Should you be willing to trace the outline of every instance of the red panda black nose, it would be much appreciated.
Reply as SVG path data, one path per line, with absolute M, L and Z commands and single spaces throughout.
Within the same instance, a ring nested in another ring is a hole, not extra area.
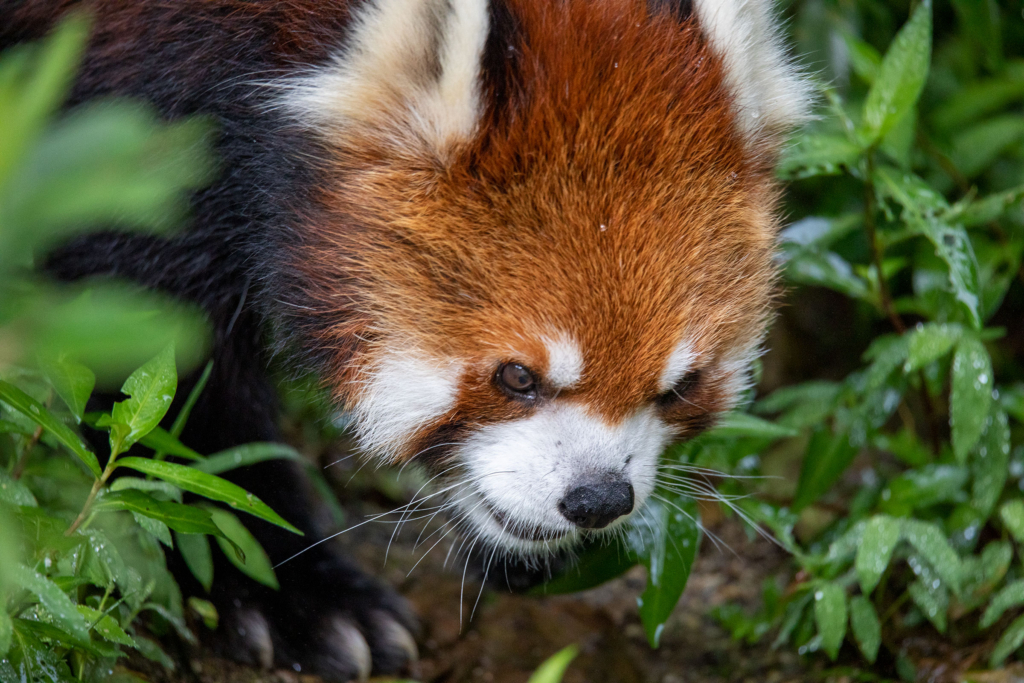
M 634 507 L 634 491 L 631 484 L 622 480 L 609 480 L 581 485 L 569 490 L 558 505 L 559 512 L 569 521 L 580 528 L 591 529 L 602 529 L 619 517 L 629 513 Z

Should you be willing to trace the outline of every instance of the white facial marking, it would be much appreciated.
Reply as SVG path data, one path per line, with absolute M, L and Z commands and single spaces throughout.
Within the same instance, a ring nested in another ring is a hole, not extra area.
M 674 386 L 692 369 L 697 358 L 697 354 L 689 340 L 683 340 L 673 349 L 659 378 L 658 385 L 659 392 L 667 392 Z
M 480 116 L 479 73 L 482 53 L 489 29 L 487 0 L 371 0 L 360 9 L 344 49 L 328 65 L 284 84 L 285 95 L 280 104 L 295 115 L 299 122 L 332 135 L 344 135 L 354 129 L 407 147 L 412 142 L 424 142 L 442 156 L 454 144 L 472 136 Z M 440 65 L 440 75 L 433 71 L 433 63 Z
M 577 539 L 579 531 L 558 511 L 558 504 L 567 492 L 594 476 L 617 473 L 634 488 L 634 511 L 639 509 L 654 489 L 659 455 L 671 438 L 671 431 L 657 416 L 653 408 L 644 408 L 617 425 L 611 426 L 576 405 L 554 403 L 540 409 L 530 417 L 480 428 L 460 447 L 458 455 L 467 472 L 467 483 L 454 495 L 470 524 L 489 542 L 526 555 L 542 552 Z M 515 534 L 516 530 L 528 534 L 537 530 L 558 538 L 554 540 L 529 540 Z M 499 522 L 492 511 L 505 515 L 504 523 Z
M 740 347 L 727 353 L 717 365 L 716 376 L 718 381 L 722 383 L 727 400 L 726 410 L 734 407 L 742 394 L 752 386 L 753 380 L 751 372 L 751 365 L 761 352 L 760 346 L 756 343 L 747 347 Z
M 368 371 L 365 386 L 353 409 L 357 437 L 365 450 L 384 459 L 394 459 L 412 435 L 422 427 L 451 409 L 455 403 L 461 368 L 457 362 L 434 360 L 411 354 L 394 353 L 386 355 Z
M 567 335 L 559 335 L 551 338 L 544 338 L 543 341 L 548 354 L 548 368 L 545 378 L 553 386 L 558 389 L 565 389 L 574 386 L 583 378 L 584 360 L 579 347 L 572 338 Z
M 811 94 L 810 83 L 787 55 L 781 39 L 778 24 L 772 9 L 772 0 L 696 0 L 695 7 L 701 27 L 714 49 L 724 61 L 726 82 L 735 98 L 739 125 L 743 133 L 753 136 L 765 129 L 772 131 L 785 130 L 807 120 Z

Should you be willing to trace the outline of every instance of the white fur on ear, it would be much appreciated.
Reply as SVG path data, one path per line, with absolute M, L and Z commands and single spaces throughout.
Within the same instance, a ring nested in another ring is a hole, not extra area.
M 702 30 L 714 49 L 724 62 L 726 82 L 735 100 L 739 126 L 748 138 L 756 138 L 759 134 L 784 132 L 808 119 L 811 99 L 810 83 L 787 55 L 772 8 L 772 0 L 695 0 L 694 4 Z
M 419 141 L 443 156 L 452 145 L 467 139 L 474 133 L 481 113 L 479 77 L 482 55 L 489 28 L 487 0 L 369 0 L 354 17 L 351 32 L 343 49 L 328 64 L 284 85 L 286 94 L 280 103 L 304 124 L 331 136 L 364 135 L 393 140 L 402 146 Z

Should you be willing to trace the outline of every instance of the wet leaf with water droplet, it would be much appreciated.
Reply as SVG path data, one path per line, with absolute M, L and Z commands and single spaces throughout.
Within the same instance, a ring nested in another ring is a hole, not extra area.
M 170 407 L 177 385 L 177 377 L 173 343 L 152 359 L 139 368 L 128 377 L 120 390 L 130 398 L 114 404 L 109 420 L 111 449 L 114 453 L 122 453 L 157 426 Z
M 184 490 L 192 492 L 210 499 L 226 503 L 235 509 L 243 511 L 298 534 L 303 535 L 300 531 L 282 518 L 258 498 L 240 487 L 221 478 L 184 465 L 135 457 L 126 457 L 117 462 L 118 467 L 130 468 L 166 481 Z
M 635 517 L 629 535 L 636 538 L 632 545 L 641 549 L 639 558 L 648 570 L 648 583 L 640 599 L 640 616 L 651 647 L 658 647 L 663 626 L 674 609 L 687 583 L 699 544 L 700 532 L 696 523 L 698 512 L 694 499 L 666 493 L 663 500 L 653 500 Z
M 889 563 L 894 549 L 900 538 L 900 527 L 898 521 L 885 515 L 877 515 L 867 522 L 861 542 L 856 554 L 855 567 L 862 590 L 865 595 L 869 595 L 877 585 L 879 580 Z
M 842 587 L 834 583 L 828 583 L 819 587 L 814 594 L 814 616 L 821 639 L 821 645 L 832 660 L 836 659 L 846 633 L 847 621 L 846 596 Z
M 946 585 L 956 594 L 960 593 L 962 582 L 962 569 L 960 559 L 941 530 L 932 523 L 914 519 L 900 519 L 902 537 L 912 545 L 931 566 Z
M 923 88 L 928 74 L 931 53 L 932 11 L 930 0 L 920 2 L 910 19 L 901 29 L 884 56 L 876 77 L 864 105 L 863 124 L 865 138 L 870 142 L 880 139 L 914 106 Z
M 960 464 L 964 464 L 970 451 L 979 440 L 984 429 L 992 401 L 992 368 L 990 356 L 981 341 L 974 337 L 964 337 L 958 344 L 953 358 L 950 403 L 950 420 L 954 455 Z

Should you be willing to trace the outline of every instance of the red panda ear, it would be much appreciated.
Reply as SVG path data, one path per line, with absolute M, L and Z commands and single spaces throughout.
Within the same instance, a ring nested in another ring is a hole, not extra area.
M 338 143 L 369 139 L 436 154 L 443 159 L 452 147 L 472 137 L 481 114 L 479 75 L 482 55 L 488 32 L 487 0 L 370 0 L 359 7 L 344 47 L 329 64 L 288 83 L 282 104 L 303 123 Z
M 812 98 L 810 84 L 806 77 L 788 56 L 781 39 L 779 23 L 772 8 L 773 0 L 692 0 L 693 8 L 702 31 L 723 63 L 726 83 L 733 96 L 738 125 L 747 139 L 755 144 L 774 141 L 780 135 L 809 118 L 809 107 Z

